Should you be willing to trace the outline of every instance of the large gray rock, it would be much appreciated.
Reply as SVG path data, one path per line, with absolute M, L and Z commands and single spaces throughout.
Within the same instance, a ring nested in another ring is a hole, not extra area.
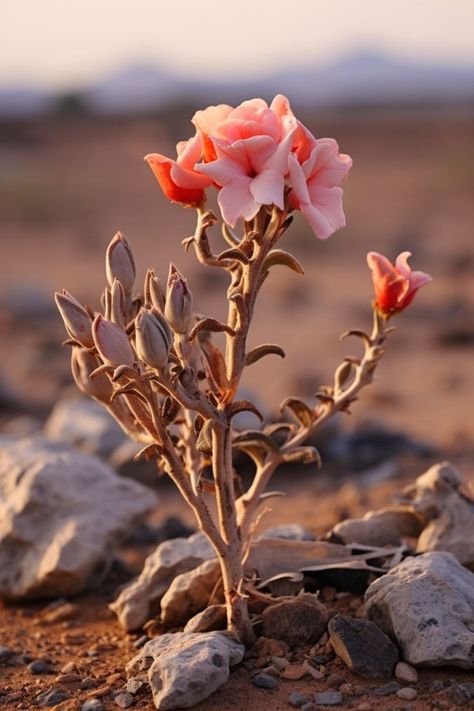
M 117 616 L 121 625 L 128 631 L 138 629 L 149 619 L 159 613 L 161 599 L 170 586 L 175 577 L 195 568 L 205 561 L 215 556 L 215 552 L 208 540 L 202 533 L 196 533 L 187 538 L 178 538 L 163 542 L 147 557 L 141 574 L 121 591 L 118 597 L 110 606 Z
M 4 444 L 0 451 L 0 596 L 9 599 L 68 596 L 75 594 L 84 589 L 96 579 L 120 538 L 129 532 L 136 521 L 155 505 L 156 497 L 151 491 L 134 482 L 121 479 L 107 466 L 98 460 L 78 452 L 63 444 L 51 442 L 39 437 L 32 437 Z
M 352 543 L 374 546 L 397 545 L 402 537 L 417 537 L 422 530 L 424 521 L 422 517 L 417 514 L 411 506 L 392 506 L 376 511 L 369 511 L 362 519 L 348 519 L 337 524 L 331 531 L 337 538 L 347 544 Z
M 244 646 L 236 642 L 226 633 L 213 631 L 205 633 L 187 633 L 165 634 L 148 642 L 128 665 L 127 670 L 131 676 L 146 672 L 156 708 L 165 711 L 190 707 L 207 698 L 228 680 L 231 667 L 241 662 L 245 650 Z
M 419 537 L 417 544 L 417 552 L 440 551 L 452 552 L 462 564 L 474 569 L 474 502 L 465 488 L 461 474 L 446 461 L 433 466 L 416 480 L 415 485 L 406 491 L 415 510 L 429 521 Z
M 118 424 L 102 405 L 90 398 L 70 397 L 59 401 L 52 411 L 44 427 L 44 433 L 48 438 L 69 444 L 87 453 L 97 456 L 102 459 L 107 459 L 127 438 Z
M 161 600 L 161 620 L 168 628 L 183 625 L 193 616 L 204 609 L 209 603 L 212 594 L 219 582 L 221 575 L 220 562 L 216 559 L 211 559 L 204 562 L 196 568 L 175 577 L 170 586 Z
M 362 676 L 370 678 L 391 677 L 399 658 L 398 650 L 388 636 L 375 624 L 368 620 L 337 615 L 329 621 L 328 628 L 331 644 L 335 652 L 344 662 L 350 670 Z
M 365 596 L 367 614 L 381 629 L 397 641 L 402 650 L 405 661 L 417 666 L 439 666 L 450 665 L 466 669 L 474 669 L 474 574 L 464 568 L 451 553 L 433 552 L 408 558 L 369 586 Z

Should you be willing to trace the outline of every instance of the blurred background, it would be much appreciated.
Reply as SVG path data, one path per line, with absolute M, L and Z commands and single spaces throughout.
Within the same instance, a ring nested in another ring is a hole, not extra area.
M 18 415 L 42 419 L 70 386 L 68 348 L 61 348 L 62 327 L 53 307 L 53 291 L 64 287 L 96 309 L 104 283 L 104 252 L 115 231 L 121 229 L 133 245 L 141 277 L 150 265 L 164 278 L 171 258 L 188 277 L 199 312 L 223 317 L 225 284 L 183 252 L 180 241 L 194 231 L 194 212 L 167 202 L 142 157 L 150 151 L 174 155 L 174 144 L 194 132 L 189 122 L 195 110 L 213 103 L 232 103 L 258 95 L 270 101 L 277 92 L 287 94 L 297 115 L 318 136 L 333 136 L 355 162 L 344 192 L 348 226 L 325 243 L 317 241 L 304 221 L 298 218 L 284 241 L 305 267 L 304 278 L 282 269 L 265 285 L 256 316 L 250 345 L 277 341 L 287 350 L 286 361 L 268 359 L 249 368 L 244 387 L 271 414 L 289 393 L 310 397 L 318 385 L 331 382 L 333 370 L 344 355 L 357 353 L 358 343 L 339 342 L 339 334 L 350 328 L 370 328 L 372 289 L 365 258 L 367 250 L 380 251 L 392 259 L 403 250 L 413 251 L 412 266 L 430 272 L 435 280 L 420 293 L 409 311 L 400 316 L 376 385 L 362 395 L 348 428 L 371 422 L 435 444 L 442 451 L 459 453 L 472 449 L 474 373 L 472 365 L 474 345 L 474 46 L 472 39 L 474 4 L 469 0 L 294 0 L 290 5 L 266 0 L 241 0 L 238 4 L 212 0 L 168 2 L 161 0 L 41 0 L 1 0 L 0 11 L 0 418 L 7 431 Z

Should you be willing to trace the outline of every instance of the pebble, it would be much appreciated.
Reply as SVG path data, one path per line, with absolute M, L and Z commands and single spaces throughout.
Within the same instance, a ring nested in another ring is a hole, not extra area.
M 54 681 L 59 684 L 69 684 L 74 683 L 81 682 L 81 676 L 75 673 L 70 673 L 66 674 L 61 674 L 56 677 Z
M 66 602 L 46 612 L 42 619 L 43 624 L 51 624 L 64 621 L 69 620 L 75 617 L 79 614 L 79 609 L 77 605 L 69 602 Z
M 387 696 L 395 693 L 400 689 L 400 685 L 395 681 L 391 681 L 384 685 L 374 689 L 374 694 L 377 696 Z
M 398 698 L 405 700 L 411 701 L 415 699 L 416 699 L 417 695 L 418 695 L 417 690 L 411 687 L 403 687 L 397 691 L 396 694 Z
M 98 682 L 98 680 L 92 677 L 85 677 L 82 681 L 80 685 L 81 690 L 85 690 L 93 688 L 97 686 Z
M 126 693 L 121 693 L 117 696 L 116 696 L 114 700 L 116 705 L 123 709 L 127 709 L 134 704 L 134 698 L 131 693 L 125 692 Z
M 323 692 L 316 693 L 314 699 L 317 704 L 321 705 L 332 706 L 341 705 L 343 700 L 342 694 L 338 691 L 327 691 Z
M 428 690 L 431 693 L 435 693 L 439 692 L 444 689 L 444 684 L 442 680 L 436 679 L 438 680 L 435 680 L 429 685 Z
M 48 666 L 42 659 L 37 659 L 28 664 L 27 668 L 31 673 L 35 675 L 39 674 L 43 674 L 48 671 Z
M 357 706 L 357 710 L 360 711 L 372 711 L 372 706 L 370 703 L 366 702 L 362 702 Z
M 75 662 L 71 661 L 65 664 L 60 670 L 62 674 L 68 674 L 77 671 L 77 668 Z
M 105 711 L 105 708 L 102 702 L 98 699 L 91 699 L 84 702 L 81 707 L 81 711 Z
M 36 700 L 39 706 L 44 707 L 50 707 L 55 706 L 68 698 L 67 694 L 60 690 L 56 689 L 51 689 L 39 695 Z
M 262 688 L 269 689 L 276 689 L 278 685 L 277 680 L 272 676 L 268 674 L 264 673 L 258 673 L 253 677 L 252 682 L 255 686 Z
M 301 707 L 301 711 L 315 711 L 316 707 L 312 702 L 308 702 L 310 703 L 305 704 Z
M 12 653 L 11 649 L 7 646 L 0 646 L 0 660 L 8 659 L 12 654 Z
M 318 670 L 310 664 L 308 660 L 305 660 L 302 665 L 303 667 L 308 673 L 310 675 L 316 680 L 320 680 L 324 678 L 324 673 Z
M 289 666 L 290 662 L 286 658 L 282 657 L 271 656 L 270 659 L 274 667 L 276 667 L 278 671 L 282 671 Z
M 326 664 L 330 661 L 328 655 L 318 654 L 312 657 L 312 659 L 315 664 L 322 665 Z
M 310 674 L 303 665 L 295 664 L 291 664 L 283 670 L 280 675 L 283 678 L 289 680 L 299 680 Z
M 276 677 L 279 676 L 279 670 L 273 665 L 269 665 L 263 669 L 263 673 L 266 673 Z
M 404 662 L 398 662 L 393 673 L 398 680 L 403 682 L 414 683 L 418 681 L 418 674 L 415 668 L 408 664 Z
M 306 704 L 310 703 L 310 699 L 304 694 L 300 692 L 292 692 L 288 697 L 288 702 L 292 707 L 299 708 L 303 707 Z
M 133 646 L 137 649 L 138 649 L 145 645 L 149 640 L 148 636 L 146 635 L 142 635 L 137 639 L 133 642 Z
M 339 690 L 343 695 L 344 696 L 353 696 L 354 694 L 354 690 L 351 684 L 349 683 L 343 683 L 339 686 Z
M 139 691 L 144 688 L 145 684 L 143 680 L 138 677 L 132 677 L 127 681 L 126 688 L 127 692 L 131 694 L 138 694 Z
M 337 688 L 342 684 L 344 683 L 344 678 L 340 675 L 336 673 L 332 673 L 327 677 L 326 682 L 327 686 L 331 688 Z

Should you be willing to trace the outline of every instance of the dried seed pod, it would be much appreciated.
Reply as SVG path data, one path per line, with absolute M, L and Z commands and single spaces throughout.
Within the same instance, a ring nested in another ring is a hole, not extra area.
M 85 347 L 90 348 L 94 346 L 92 334 L 92 319 L 84 307 L 70 294 L 65 289 L 61 293 L 55 292 L 55 301 L 63 320 L 66 330 L 71 337 Z
M 107 248 L 106 257 L 106 275 L 110 286 L 112 286 L 115 278 L 121 283 L 126 295 L 130 295 L 132 291 L 135 280 L 136 273 L 135 264 L 132 251 L 130 245 L 121 232 L 117 232 Z
M 137 354 L 140 360 L 148 366 L 161 370 L 167 366 L 169 353 L 172 343 L 172 335 L 168 325 L 163 317 L 159 314 L 148 311 L 142 308 L 139 312 L 135 321 L 136 342 Z
M 133 366 L 135 360 L 132 348 L 125 332 L 117 325 L 111 321 L 106 320 L 100 313 L 95 319 L 92 326 L 92 332 L 96 348 L 104 361 L 109 364 L 115 367 L 123 365 Z

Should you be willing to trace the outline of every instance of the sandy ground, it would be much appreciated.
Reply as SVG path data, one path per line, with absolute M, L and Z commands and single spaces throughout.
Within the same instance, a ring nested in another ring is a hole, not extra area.
M 448 458 L 473 480 L 474 307 L 473 192 L 474 185 L 472 116 L 462 111 L 440 113 L 303 117 L 318 134 L 336 136 L 343 150 L 354 156 L 354 167 L 344 194 L 349 226 L 325 243 L 317 242 L 300 219 L 281 245 L 296 254 L 306 268 L 303 279 L 282 269 L 266 283 L 252 330 L 251 343 L 278 342 L 288 351 L 285 361 L 268 360 L 249 369 L 244 386 L 270 414 L 289 392 L 309 397 L 319 384 L 331 381 L 334 368 L 344 355 L 357 352 L 357 343 L 340 343 L 337 336 L 350 327 L 369 328 L 372 291 L 364 256 L 370 248 L 393 257 L 406 248 L 414 253 L 413 266 L 432 273 L 435 281 L 419 294 L 410 311 L 400 317 L 379 373 L 380 381 L 362 395 L 345 427 L 357 427 L 368 421 L 398 429 L 433 445 L 437 453 L 426 460 L 407 457 L 397 460 L 391 479 L 373 486 L 353 477 L 350 462 L 345 471 L 298 471 L 298 476 L 278 475 L 278 487 L 288 490 L 288 499 L 276 501 L 264 524 L 298 522 L 321 534 L 339 520 L 388 503 L 392 494 L 438 459 Z M 61 349 L 62 327 L 49 308 L 52 290 L 64 287 L 95 307 L 104 284 L 103 252 L 118 227 L 132 242 L 141 274 L 152 264 L 164 278 L 171 258 L 188 275 L 199 312 L 222 318 L 224 285 L 182 252 L 180 240 L 193 231 L 193 213 L 166 203 L 141 157 L 149 151 L 169 151 L 173 142 L 189 134 L 183 120 L 85 121 L 66 119 L 55 122 L 0 126 L 0 377 L 26 400 L 25 411 L 42 419 L 70 381 L 67 350 Z M 106 607 L 127 575 L 120 568 L 96 594 L 80 597 L 72 620 L 44 625 L 44 604 L 0 608 L 0 642 L 34 658 L 45 655 L 51 660 L 52 674 L 33 677 L 24 666 L 0 666 L 0 709 L 35 709 L 35 694 L 50 687 L 65 662 L 75 661 L 82 679 L 92 676 L 96 695 L 134 654 L 133 639 L 124 634 Z M 292 690 L 323 691 L 322 681 L 280 682 L 277 693 L 254 688 L 249 681 L 249 672 L 242 666 L 220 692 L 196 708 L 208 711 L 223 709 L 288 709 L 287 696 Z M 369 702 L 381 710 L 414 709 L 450 708 L 451 703 L 426 691 L 432 679 L 467 679 L 467 674 L 445 670 L 420 673 L 419 699 L 412 704 L 390 697 Z M 175 513 L 191 521 L 172 488 L 161 481 L 157 486 L 162 502 L 152 518 L 157 522 Z M 122 549 L 122 558 L 137 572 L 146 549 Z M 89 692 L 74 684 L 62 687 L 74 701 L 62 708 L 71 711 Z M 375 685 L 352 676 L 337 661 L 330 666 L 361 687 Z M 137 698 L 135 708 L 153 709 L 149 697 Z M 103 695 L 106 709 L 118 708 L 107 694 Z M 118 690 L 124 682 L 113 677 L 109 688 Z M 345 705 L 355 707 L 369 697 L 362 696 Z M 13 415 L 3 411 L 0 421 L 4 423 Z

